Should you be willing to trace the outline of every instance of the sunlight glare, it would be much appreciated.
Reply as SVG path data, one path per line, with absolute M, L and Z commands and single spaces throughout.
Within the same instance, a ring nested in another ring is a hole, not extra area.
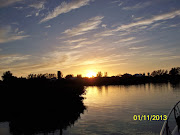
M 86 74 L 86 78 L 87 77 L 91 78 L 89 77 L 95 77 L 96 75 L 96 73 L 92 71 L 91 71 Z

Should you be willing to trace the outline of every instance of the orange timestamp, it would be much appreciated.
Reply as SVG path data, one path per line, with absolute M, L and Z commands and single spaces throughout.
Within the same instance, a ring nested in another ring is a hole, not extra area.
M 133 118 L 133 120 L 138 121 L 147 121 L 145 120 L 150 121 L 163 121 L 167 120 L 167 115 L 134 115 Z

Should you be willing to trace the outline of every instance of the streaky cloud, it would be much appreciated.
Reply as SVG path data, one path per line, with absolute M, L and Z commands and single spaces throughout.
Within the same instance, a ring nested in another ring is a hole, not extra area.
M 87 40 L 87 38 L 82 38 L 78 39 L 70 40 L 64 41 L 64 42 L 69 44 L 76 43 Z
M 180 57 L 180 56 L 176 55 L 172 55 L 174 56 L 162 57 L 159 59 L 166 60 L 179 59 Z
M 92 41 L 93 40 L 82 41 L 77 44 L 71 48 L 74 49 L 79 48 L 87 45 L 91 45 L 96 43 L 100 41 L 101 39 L 102 38 L 97 38 L 99 39 L 96 39 Z
M 149 25 L 154 23 L 158 21 L 161 21 L 176 18 L 174 17 L 180 16 L 180 10 L 175 10 L 177 11 L 170 12 L 165 14 L 157 15 L 149 19 L 147 19 L 139 21 L 125 25 L 122 25 L 113 31 L 119 31 L 124 30 L 137 26 L 145 25 Z
M 2 43 L 13 42 L 11 41 L 21 40 L 30 36 L 31 35 L 21 35 L 25 32 L 23 31 L 17 31 L 20 29 L 16 28 L 14 32 L 12 32 L 11 26 L 5 26 L 7 27 L 0 28 L 0 45 Z
M 68 29 L 63 32 L 65 34 L 68 36 L 70 36 L 70 37 L 84 34 L 92 30 L 97 29 L 100 24 L 101 24 L 102 20 L 104 17 L 102 16 L 98 16 L 91 18 L 88 20 L 79 24 L 78 26 L 71 29 Z
M 107 30 L 94 34 L 95 37 L 106 37 L 114 35 L 113 31 L 111 30 Z
M 31 55 L 19 55 L 15 54 L 17 55 L 12 55 L 0 56 L 0 64 L 5 65 L 11 64 L 11 63 L 19 61 L 28 60 L 30 56 Z
M 164 24 L 166 20 L 169 20 L 174 18 L 178 16 L 180 16 L 180 10 L 176 10 L 176 11 L 171 12 L 158 15 L 156 15 L 148 19 L 143 19 L 143 17 L 139 17 L 139 18 L 133 20 L 138 20 L 132 23 L 126 24 L 119 26 L 115 26 L 114 24 L 113 28 L 114 27 L 113 29 L 105 30 L 101 32 L 94 34 L 95 37 L 104 37 L 116 35 L 122 36 L 125 35 L 129 35 L 131 33 L 146 29 L 146 30 L 150 30 L 155 28 L 160 27 L 160 25 Z M 123 32 L 123 33 L 119 35 L 117 32 Z M 171 26 L 173 27 L 177 26 L 175 25 Z M 147 27 L 151 26 L 150 27 L 150 28 Z M 168 29 L 170 27 L 169 25 Z
M 24 17 L 31 17 L 33 15 L 29 14 Z
M 50 20 L 64 13 L 67 13 L 71 11 L 72 10 L 77 9 L 81 7 L 89 4 L 90 0 L 74 0 L 68 3 L 64 1 L 65 2 L 63 2 L 58 6 L 44 18 L 38 23 L 42 23 Z
M 148 2 L 141 3 L 143 2 L 139 3 L 138 3 L 132 6 L 124 7 L 121 9 L 126 10 L 132 10 L 144 8 L 152 4 L 151 3 L 149 0 Z
M 47 26 L 44 27 L 46 28 L 51 28 L 51 25 L 47 25 Z
M 130 47 L 129 49 L 133 50 L 137 50 L 146 48 L 146 46 L 142 46 L 140 47 Z
M 39 1 L 41 2 L 36 2 L 32 4 L 31 4 L 28 6 L 36 9 L 43 9 L 44 7 L 45 1 Z
M 0 9 L 2 7 L 6 7 L 21 1 L 23 0 L 1 0 L 0 3 Z
M 133 40 L 137 38 L 134 37 L 131 37 L 127 38 L 121 39 L 113 43 L 119 43 L 132 41 Z

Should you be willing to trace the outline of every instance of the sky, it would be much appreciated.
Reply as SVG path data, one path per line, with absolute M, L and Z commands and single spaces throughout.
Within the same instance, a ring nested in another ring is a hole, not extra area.
M 98 73 L 98 71 L 107 72 L 109 76 L 127 73 L 131 74 L 152 72 L 153 70 L 164 69 L 170 70 L 171 68 L 180 66 L 180 0 L 63 0 L 0 0 L 0 77 L 6 71 L 11 71 L 16 76 L 26 76 L 31 73 L 35 74 L 40 73 L 56 73 L 60 70 L 65 75 L 70 74 L 86 76 L 90 72 Z

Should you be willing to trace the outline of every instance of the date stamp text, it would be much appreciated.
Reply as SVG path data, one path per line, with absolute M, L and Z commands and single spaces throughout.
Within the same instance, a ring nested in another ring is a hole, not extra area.
M 133 120 L 138 121 L 163 121 L 167 120 L 167 115 L 134 115 L 133 118 Z

